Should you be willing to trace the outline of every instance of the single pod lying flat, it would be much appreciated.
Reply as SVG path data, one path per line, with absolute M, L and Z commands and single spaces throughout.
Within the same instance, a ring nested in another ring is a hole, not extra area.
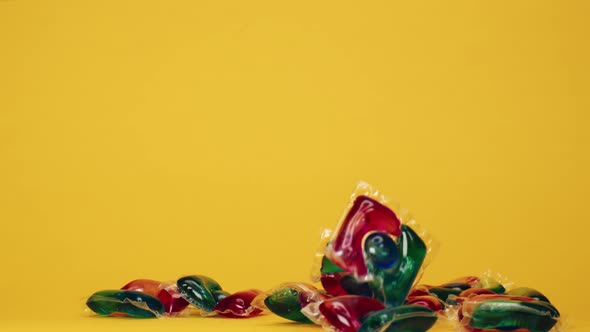
M 88 298 L 86 304 L 91 310 L 100 315 L 105 316 L 124 316 L 138 318 L 152 318 L 164 314 L 164 306 L 158 298 L 141 292 L 128 290 L 103 290 L 95 293 Z
M 314 286 L 306 283 L 298 282 L 288 282 L 280 285 L 267 293 L 268 296 L 263 295 L 260 299 L 264 298 L 264 307 L 280 317 L 293 321 L 303 323 L 311 323 L 313 322 L 300 311 L 311 303 L 321 302 L 328 297 L 323 294 Z
M 526 329 L 532 332 L 545 332 L 551 330 L 558 320 L 560 315 L 556 308 L 548 302 L 540 301 L 531 298 L 505 295 L 478 295 L 468 299 L 462 304 L 462 308 L 460 313 L 466 325 L 478 329 L 488 329 L 507 330 Z
M 206 276 L 197 275 L 183 277 L 177 280 L 177 285 L 182 297 L 195 307 L 210 312 L 214 310 L 214 308 L 219 301 L 229 295 L 229 293 L 222 290 L 221 286 L 214 280 Z
M 264 300 L 264 303 L 270 311 L 279 316 L 292 321 L 303 323 L 312 323 L 306 316 L 301 313 L 302 306 L 299 297 L 299 290 L 292 288 L 283 288 L 275 291 Z

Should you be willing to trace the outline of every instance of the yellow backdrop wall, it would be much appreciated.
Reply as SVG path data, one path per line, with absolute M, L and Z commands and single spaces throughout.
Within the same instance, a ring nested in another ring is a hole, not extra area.
M 77 327 L 164 328 L 228 328 L 292 328 L 270 318 L 235 322 L 179 320 L 170 322 L 103 320 L 81 317 L 81 300 L 96 290 L 120 287 L 131 279 L 145 277 L 170 281 L 184 274 L 207 274 L 219 280 L 226 289 L 268 288 L 286 280 L 307 280 L 320 226 L 334 227 L 357 180 L 365 179 L 405 206 L 443 243 L 422 281 L 433 283 L 492 269 L 521 284 L 541 289 L 575 322 L 584 320 L 587 274 L 590 167 L 588 3 L 583 1 L 450 2 L 248 1 L 15 1 L 0 1 L 0 223 L 1 286 L 0 313 L 2 324 L 14 328 L 58 326 L 56 322 L 77 322 Z

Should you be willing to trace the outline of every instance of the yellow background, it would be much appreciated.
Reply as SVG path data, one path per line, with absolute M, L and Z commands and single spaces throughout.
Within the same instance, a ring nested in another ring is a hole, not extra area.
M 491 269 L 503 273 L 518 284 L 542 289 L 578 327 L 585 325 L 588 273 L 589 168 L 590 50 L 588 40 L 590 7 L 586 1 L 177 1 L 48 1 L 0 0 L 0 330 L 39 329 L 204 330 L 312 330 L 269 316 L 249 320 L 189 319 L 154 321 L 89 318 L 82 313 L 82 299 L 98 289 L 117 288 L 137 277 L 171 280 L 185 274 L 207 274 L 217 279 L 227 289 L 268 288 L 286 280 L 307 280 L 320 226 L 334 227 L 357 181 L 364 179 L 412 211 L 418 221 L 443 243 L 422 281 L 434 283 Z

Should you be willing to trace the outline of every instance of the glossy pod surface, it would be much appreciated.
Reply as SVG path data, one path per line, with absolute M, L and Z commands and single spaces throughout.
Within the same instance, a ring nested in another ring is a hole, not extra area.
M 200 275 L 194 275 L 192 276 L 188 276 L 178 279 L 177 284 L 178 289 L 180 292 L 182 297 L 195 307 L 209 312 L 213 310 L 216 304 L 223 298 L 230 294 L 224 291 L 223 291 L 220 285 L 214 280 L 208 277 Z
M 356 332 L 361 326 L 363 317 L 371 312 L 381 310 L 386 307 L 380 302 L 371 298 L 353 295 L 348 295 L 328 299 L 319 304 L 319 311 L 326 321 L 335 331 L 342 332 Z
M 301 309 L 311 303 L 321 301 L 327 298 L 327 296 L 320 293 L 314 286 L 304 283 L 293 282 L 289 283 L 286 283 L 280 286 L 264 299 L 264 304 L 270 311 L 279 316 L 289 320 L 304 323 L 311 323 L 313 322 L 301 312 Z
M 262 310 L 252 306 L 252 302 L 256 296 L 262 293 L 262 291 L 255 289 L 239 292 L 238 292 L 225 297 L 218 302 L 214 308 L 214 311 L 220 315 L 225 317 L 236 318 L 241 318 L 252 317 L 260 314 Z
M 346 295 L 347 293 L 342 286 L 340 282 L 342 276 L 349 274 L 342 269 L 336 265 L 327 257 L 323 255 L 320 272 L 321 274 L 320 280 L 323 288 L 331 295 L 336 296 Z
M 303 323 L 312 323 L 309 319 L 300 312 L 302 308 L 299 299 L 299 294 L 297 290 L 288 287 L 287 289 L 279 290 L 267 297 L 264 301 L 265 304 L 268 309 L 275 314 L 286 319 Z
M 558 320 L 560 315 L 558 311 L 548 302 L 540 301 L 530 298 L 504 295 L 478 295 L 468 299 L 462 304 L 461 315 L 467 326 L 477 329 L 490 329 L 507 330 L 526 329 L 532 332 L 545 332 L 551 330 Z
M 351 273 L 345 272 L 337 272 L 339 273 L 323 274 L 320 279 L 323 287 L 330 294 L 334 296 L 351 295 L 360 295 L 369 297 L 373 297 L 373 292 L 369 283 L 358 281 Z
M 328 258 L 324 256 L 322 262 L 321 275 L 320 280 L 322 285 L 327 292 L 333 296 L 352 295 L 361 295 L 369 297 L 373 297 L 373 293 L 368 283 L 360 281 L 354 277 L 353 273 L 345 272 L 337 266 L 331 262 Z
M 185 309 L 189 304 L 185 299 L 181 297 L 181 295 L 176 285 L 170 285 L 163 289 L 157 294 L 157 298 L 163 303 L 164 309 L 167 314 L 171 314 L 179 312 Z
M 386 206 L 375 200 L 369 197 L 361 195 L 355 198 L 352 206 L 339 226 L 333 241 L 326 250 L 326 254 L 333 263 L 348 272 L 352 273 L 361 278 L 366 277 L 368 272 L 363 255 L 363 242 L 367 234 L 377 231 L 392 235 L 396 237 L 400 235 L 400 228 L 401 222 L 393 211 Z
M 333 296 L 340 296 L 349 294 L 342 286 L 340 282 L 342 278 L 342 276 L 347 274 L 347 272 L 338 272 L 336 273 L 325 273 L 321 274 L 320 280 L 323 288 L 330 294 Z
M 404 306 L 391 307 L 368 314 L 357 332 L 424 332 L 431 328 L 435 323 L 437 319 L 437 314 L 433 311 L 423 306 L 413 305 L 402 305 Z
M 371 286 L 376 298 L 389 306 L 397 306 L 403 304 L 420 270 L 427 252 L 426 245 L 418 235 L 407 225 L 401 225 L 401 234 L 397 244 L 387 233 L 376 232 L 367 237 L 364 250 L 369 273 L 375 276 Z M 395 256 L 395 260 L 391 258 Z
M 340 272 L 344 272 L 344 270 L 333 263 L 328 257 L 324 256 L 323 255 L 322 259 L 320 271 L 323 274 L 336 273 Z
M 107 316 L 125 316 L 137 318 L 152 318 L 164 314 L 164 308 L 161 302 L 157 298 L 142 292 L 127 290 L 105 290 L 94 293 L 87 301 L 86 304 L 91 310 L 100 315 Z

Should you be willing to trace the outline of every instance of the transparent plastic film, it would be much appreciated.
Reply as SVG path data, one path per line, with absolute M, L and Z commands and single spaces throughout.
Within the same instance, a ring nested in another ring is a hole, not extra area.
M 314 303 L 321 302 L 329 297 L 312 285 L 300 282 L 287 282 L 258 295 L 252 302 L 253 306 L 262 310 L 268 310 L 277 315 L 288 320 L 303 323 L 312 323 L 309 319 L 301 313 L 302 308 Z
M 192 306 L 200 310 L 201 316 L 208 316 L 216 314 L 213 311 L 217 303 L 222 299 L 230 295 L 229 293 L 222 289 L 221 285 L 215 280 L 207 276 L 201 275 L 190 275 L 188 276 L 183 276 L 176 281 L 176 285 L 182 298 L 188 302 Z
M 534 288 L 517 286 L 502 274 L 487 271 L 479 276 L 469 276 L 458 278 L 437 286 L 421 285 L 413 289 L 408 299 L 426 293 L 439 299 L 445 303 L 444 316 L 455 325 L 459 331 L 531 331 L 537 332 L 556 331 L 563 331 L 564 325 L 562 315 L 546 295 Z
M 389 307 L 379 311 L 371 313 L 364 317 L 358 332 L 379 332 L 396 331 L 419 332 L 423 332 L 428 330 L 434 326 L 438 319 L 437 313 L 423 306 L 415 305 L 404 305 L 395 307 Z
M 175 281 L 162 282 L 150 279 L 136 279 L 124 285 L 121 289 L 126 290 L 132 290 L 137 291 L 151 295 L 159 299 L 162 303 L 164 307 L 164 314 L 168 316 L 175 316 L 180 314 L 187 308 L 189 304 L 181 295 L 176 285 Z
M 88 308 L 97 314 L 102 316 L 121 317 L 144 318 L 155 318 L 164 316 L 164 307 L 159 299 L 148 294 L 131 290 L 103 290 L 93 294 L 87 299 L 86 304 Z
M 234 318 L 246 318 L 256 316 L 262 313 L 262 309 L 256 307 L 252 304 L 256 297 L 263 293 L 261 290 L 255 289 L 251 289 L 242 291 L 232 294 L 219 300 L 219 301 L 215 306 L 213 310 L 214 313 L 225 317 Z
M 442 302 L 445 306 L 454 305 L 458 296 L 467 296 L 470 294 L 503 294 L 508 289 L 512 287 L 513 283 L 506 277 L 498 273 L 494 273 L 489 270 L 478 276 L 474 275 L 459 277 L 440 284 L 432 285 L 422 284 L 414 286 L 408 296 L 408 300 L 418 296 L 433 296 Z
M 336 228 L 327 241 L 323 238 L 320 245 L 324 250 L 316 255 L 316 262 L 323 253 L 320 271 L 320 280 L 328 292 L 335 296 L 347 294 L 362 295 L 375 298 L 390 306 L 395 306 L 403 303 L 410 289 L 420 278 L 439 245 L 426 230 L 417 223 L 409 212 L 387 198 L 380 192 L 365 182 L 359 182 L 343 215 Z M 311 277 L 317 280 L 317 274 Z
M 231 294 L 223 289 L 218 282 L 211 278 L 203 275 L 191 275 L 182 277 L 175 281 L 163 282 L 150 279 L 137 279 L 125 284 L 120 290 L 106 290 L 97 292 L 88 298 L 85 303 L 87 308 L 96 313 L 103 316 L 143 318 L 158 317 L 157 318 L 195 315 L 208 316 L 218 315 L 233 318 L 246 318 L 258 315 L 263 311 L 251 305 L 255 297 L 261 294 L 261 290 L 251 289 Z
M 462 329 L 497 330 L 504 331 L 512 329 L 519 329 L 544 332 L 552 330 L 557 324 L 561 315 L 554 306 L 548 302 L 536 300 L 525 296 L 515 296 L 503 294 L 480 294 L 464 299 L 458 309 L 458 323 Z
M 320 238 L 318 247 L 314 254 L 310 276 L 313 283 L 320 282 L 322 274 L 321 270 L 322 270 L 324 263 L 325 258 L 326 260 L 325 254 L 325 250 L 329 242 L 333 232 L 333 230 L 326 228 L 320 228 Z
M 321 326 L 328 331 L 351 332 L 355 332 L 359 330 L 362 324 L 363 318 L 369 313 L 385 309 L 385 305 L 377 300 L 367 297 L 355 295 L 346 295 L 326 299 L 322 301 L 312 303 L 303 308 L 301 311 L 308 319 L 316 324 Z
M 403 305 L 392 307 L 386 307 L 383 303 L 371 298 L 355 295 L 346 295 L 331 298 L 318 302 L 312 303 L 302 309 L 303 314 L 316 324 L 321 325 L 326 331 L 353 332 L 361 331 L 368 332 L 402 331 L 413 332 L 424 332 L 431 328 L 438 319 L 437 313 L 424 306 L 414 305 Z
M 217 281 L 207 276 L 201 275 L 192 275 L 179 278 L 176 283 L 182 297 L 194 307 L 198 309 L 201 316 L 212 316 L 219 315 L 230 318 L 244 318 L 253 317 L 259 315 L 262 311 L 252 305 L 252 302 L 262 291 L 255 289 L 251 289 L 238 292 L 232 294 L 224 290 Z

